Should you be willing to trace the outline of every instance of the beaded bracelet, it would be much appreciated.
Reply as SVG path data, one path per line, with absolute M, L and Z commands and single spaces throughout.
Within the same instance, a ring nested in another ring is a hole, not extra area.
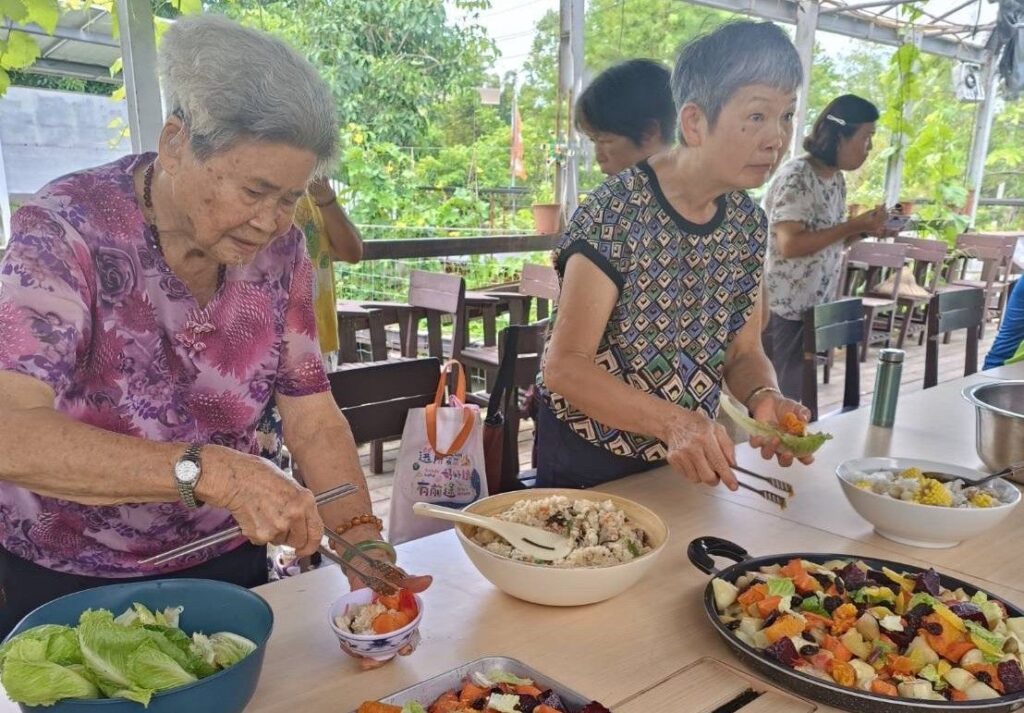
M 373 524 L 377 530 L 381 530 L 383 526 L 383 522 L 380 518 L 370 514 L 354 516 L 350 521 L 337 526 L 334 530 L 338 535 L 342 535 L 350 529 L 363 525 Z

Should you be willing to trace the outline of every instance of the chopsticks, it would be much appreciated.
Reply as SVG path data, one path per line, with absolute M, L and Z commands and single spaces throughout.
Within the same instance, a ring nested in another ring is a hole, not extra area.
M 146 565 L 159 565 L 164 564 L 172 560 L 233 539 L 241 535 L 241 528 L 235 526 L 165 552 L 142 560 L 138 563 Z M 359 490 L 356 486 L 346 483 L 316 495 L 316 504 L 319 506 L 354 493 Z
M 733 466 L 733 470 L 748 476 L 756 478 L 767 483 L 774 488 L 791 496 L 795 491 L 792 485 L 787 482 L 777 478 L 767 477 L 761 475 L 739 466 Z M 764 499 L 776 505 L 782 509 L 786 509 L 788 503 L 787 497 L 771 491 L 754 487 L 737 478 L 737 482 L 740 487 L 755 493 Z

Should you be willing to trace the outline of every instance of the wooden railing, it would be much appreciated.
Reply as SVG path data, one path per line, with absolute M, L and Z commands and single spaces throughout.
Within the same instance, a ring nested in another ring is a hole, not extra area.
M 375 260 L 442 257 L 468 255 L 482 255 L 547 251 L 555 247 L 558 235 L 518 235 L 513 236 L 458 237 L 454 238 L 429 238 L 386 240 L 368 240 L 364 242 L 363 260 Z

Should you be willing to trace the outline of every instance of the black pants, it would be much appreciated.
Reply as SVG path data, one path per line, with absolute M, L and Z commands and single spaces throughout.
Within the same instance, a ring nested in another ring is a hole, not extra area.
M 762 342 L 766 353 L 774 366 L 780 389 L 784 396 L 802 404 L 803 388 L 803 321 L 786 319 L 771 312 L 768 325 L 762 335 Z
M 537 422 L 537 487 L 570 488 L 587 488 L 663 465 L 664 461 L 652 462 L 615 454 L 580 437 L 554 415 L 542 400 L 538 406 Z
M 70 593 L 106 585 L 167 578 L 194 578 L 220 580 L 246 587 L 255 587 L 268 581 L 266 547 L 245 543 L 232 551 L 194 567 L 165 574 L 131 578 L 103 578 L 74 575 L 45 568 L 16 556 L 0 546 L 0 639 L 4 638 L 24 616 L 42 604 Z

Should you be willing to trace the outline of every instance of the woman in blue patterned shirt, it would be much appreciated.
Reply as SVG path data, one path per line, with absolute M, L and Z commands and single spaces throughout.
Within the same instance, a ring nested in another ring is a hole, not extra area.
M 810 413 L 779 393 L 773 368 L 761 348 L 760 293 L 767 233 L 765 214 L 743 191 L 762 185 L 780 161 L 791 138 L 796 95 L 803 74 L 799 57 L 784 31 L 770 23 L 737 22 L 723 26 L 683 47 L 672 76 L 672 90 L 678 113 L 679 145 L 610 178 L 579 207 L 554 254 L 563 287 L 546 353 L 541 386 L 542 402 L 538 418 L 538 486 L 588 487 L 667 462 L 692 482 L 738 488 L 730 467 L 734 460 L 733 443 L 715 420 L 723 381 L 759 421 L 776 422 L 789 411 L 806 421 Z M 785 466 L 794 460 L 776 441 L 753 440 L 766 458 L 776 457 Z

